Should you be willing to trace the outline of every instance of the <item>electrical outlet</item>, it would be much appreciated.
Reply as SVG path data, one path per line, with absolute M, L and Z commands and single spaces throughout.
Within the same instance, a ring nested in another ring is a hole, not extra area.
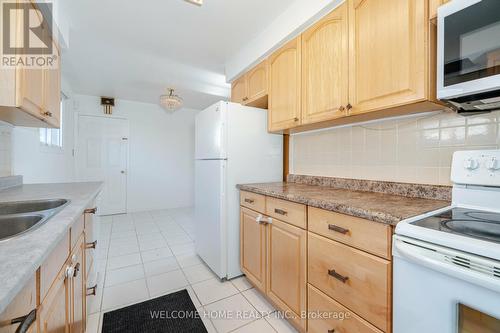
M 203 0 L 184 0 L 187 2 L 198 6 L 202 6 L 203 4 Z

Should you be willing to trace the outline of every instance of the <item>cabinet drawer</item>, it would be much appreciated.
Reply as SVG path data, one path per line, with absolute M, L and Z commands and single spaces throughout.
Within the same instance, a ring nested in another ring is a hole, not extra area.
M 391 262 L 337 242 L 308 232 L 308 282 L 380 329 L 387 332 L 390 327 L 391 313 Z
M 259 212 L 264 213 L 265 211 L 265 197 L 266 196 L 250 192 L 242 191 L 240 193 L 240 205 L 251 209 Z
M 52 284 L 56 278 L 59 272 L 68 258 L 70 251 L 70 237 L 68 232 L 64 237 L 41 266 L 40 269 L 40 299 L 43 303 L 43 301 Z
M 347 215 L 311 207 L 308 208 L 308 230 L 332 239 L 388 259 L 391 259 L 391 242 L 392 228 L 391 226 Z
M 266 197 L 266 214 L 274 218 L 287 222 L 296 226 L 304 229 L 307 227 L 306 220 L 306 212 L 307 210 L 305 205 L 295 203 L 283 200 L 270 197 Z
M 308 284 L 308 313 L 310 314 L 308 322 L 308 332 L 313 333 L 323 333 L 332 331 L 337 332 L 375 333 L 382 333 L 381 331 L 370 324 L 316 288 Z
M 84 230 L 84 216 L 82 213 L 82 216 L 72 225 L 70 229 L 71 241 L 71 249 L 73 249 L 82 234 Z

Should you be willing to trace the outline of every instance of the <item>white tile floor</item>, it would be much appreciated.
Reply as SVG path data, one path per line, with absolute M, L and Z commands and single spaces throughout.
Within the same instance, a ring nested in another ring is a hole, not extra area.
M 153 211 L 102 217 L 100 218 L 97 263 L 101 273 L 98 284 L 98 293 L 90 307 L 87 333 L 97 333 L 101 332 L 103 313 L 183 289 L 187 289 L 194 304 L 202 316 L 208 331 L 221 333 L 232 332 L 297 332 L 290 324 L 277 316 L 274 308 L 242 277 L 221 283 L 196 254 L 194 248 L 194 230 L 192 209 L 176 209 L 170 210 Z M 239 311 L 246 315 L 243 317 L 235 314 Z M 221 318 L 220 313 L 224 313 L 229 317 Z

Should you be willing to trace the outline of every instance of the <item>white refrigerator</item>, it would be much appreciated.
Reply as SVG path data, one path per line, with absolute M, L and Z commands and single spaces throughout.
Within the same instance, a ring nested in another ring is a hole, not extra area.
M 197 114 L 195 125 L 195 242 L 196 252 L 220 279 L 229 279 L 242 275 L 240 270 L 239 217 L 239 192 L 235 185 L 242 183 L 247 183 L 281 181 L 282 177 L 282 153 L 283 142 L 282 135 L 271 134 L 267 133 L 267 110 L 243 106 L 235 103 L 219 102 Z

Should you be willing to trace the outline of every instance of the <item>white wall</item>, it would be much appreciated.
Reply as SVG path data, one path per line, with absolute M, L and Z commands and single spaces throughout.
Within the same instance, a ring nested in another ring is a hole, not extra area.
M 170 115 L 157 105 L 123 100 L 117 100 L 112 115 L 128 119 L 130 131 L 129 144 L 128 194 L 128 211 L 135 211 L 193 206 L 194 198 L 194 118 L 198 110 L 182 109 Z M 99 98 L 94 96 L 74 95 L 75 117 L 81 114 L 90 115 L 94 114 L 102 115 L 102 108 Z
M 14 127 L 12 134 L 12 164 L 13 174 L 24 176 L 24 183 L 39 183 L 70 182 L 74 180 L 74 160 L 72 154 L 74 139 L 74 113 L 71 107 L 71 101 L 67 100 L 64 107 L 63 122 L 63 149 L 44 146 L 39 143 L 39 128 L 18 127 Z
M 198 110 L 182 109 L 172 114 L 166 112 L 157 105 L 121 100 L 117 100 L 113 115 L 128 119 L 130 128 L 129 147 L 128 194 L 128 211 L 139 211 L 153 209 L 162 209 L 193 206 L 194 195 L 194 117 Z M 67 100 L 64 118 L 64 147 L 62 151 L 45 147 L 39 144 L 39 129 L 17 127 L 13 129 L 13 163 L 12 168 L 14 174 L 24 175 L 24 183 L 70 182 L 75 180 L 75 172 L 73 155 L 75 128 L 79 114 L 103 115 L 99 97 L 79 95 L 72 95 L 71 99 Z
M 240 74 L 259 62 L 287 41 L 298 35 L 313 23 L 344 1 L 345 0 L 296 0 L 279 16 L 267 27 L 263 31 L 247 42 L 243 48 L 236 54 L 231 56 L 226 63 L 226 78 L 229 83 Z

